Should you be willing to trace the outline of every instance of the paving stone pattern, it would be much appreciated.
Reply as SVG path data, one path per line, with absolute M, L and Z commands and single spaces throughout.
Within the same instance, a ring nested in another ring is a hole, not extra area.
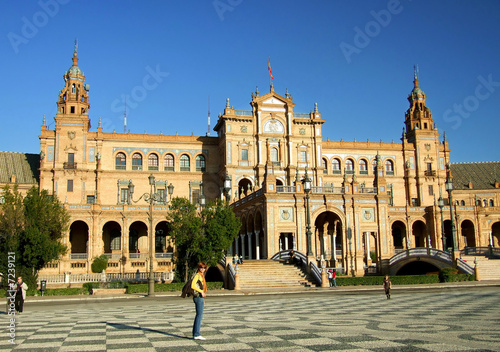
M 439 292 L 397 293 L 388 301 L 383 294 L 319 294 L 207 297 L 201 332 L 207 341 L 191 340 L 194 306 L 191 300 L 178 297 L 91 302 L 78 301 L 50 305 L 42 303 L 27 304 L 25 313 L 16 317 L 16 345 L 9 344 L 6 334 L 0 344 L 0 351 L 128 351 L 132 352 L 161 351 L 346 351 L 353 352 L 376 351 L 500 351 L 500 293 L 498 288 L 457 293 Z M 8 318 L 4 313 L 4 326 L 8 325 Z

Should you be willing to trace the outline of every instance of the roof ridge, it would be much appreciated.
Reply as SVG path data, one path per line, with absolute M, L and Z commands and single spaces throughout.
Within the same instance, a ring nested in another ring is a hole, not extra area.
M 451 165 L 470 164 L 479 164 L 496 163 L 500 163 L 500 161 L 483 161 L 481 162 L 452 162 Z

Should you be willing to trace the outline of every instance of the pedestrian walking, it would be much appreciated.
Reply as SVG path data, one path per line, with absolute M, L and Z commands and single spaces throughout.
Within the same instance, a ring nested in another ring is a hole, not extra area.
M 334 269 L 332 274 L 332 278 L 333 284 L 335 288 L 337 287 L 336 280 L 336 270 Z
M 333 271 L 332 269 L 328 269 L 327 273 L 329 282 L 329 287 L 332 287 L 333 285 Z
M 196 314 L 193 326 L 193 339 L 198 340 L 206 340 L 206 338 L 202 337 L 200 333 L 201 325 L 201 321 L 203 316 L 204 306 L 204 298 L 206 297 L 207 287 L 205 278 L 205 274 L 207 269 L 206 263 L 201 262 L 197 266 L 198 270 L 192 281 L 192 285 L 191 286 L 194 292 L 193 297 L 193 301 L 195 304 Z
M 28 288 L 28 286 L 22 281 L 22 277 L 21 276 L 17 278 L 16 292 L 15 299 L 15 309 L 19 314 L 23 312 L 23 309 L 24 301 L 26 297 L 26 292 Z
M 390 291 L 392 287 L 392 282 L 390 280 L 388 275 L 386 275 L 383 282 L 383 285 L 387 299 L 390 299 Z

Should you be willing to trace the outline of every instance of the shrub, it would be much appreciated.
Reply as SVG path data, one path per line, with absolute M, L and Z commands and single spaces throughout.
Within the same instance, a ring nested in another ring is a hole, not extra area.
M 48 289 L 44 292 L 44 296 L 52 296 L 71 295 L 84 295 L 89 294 L 87 290 L 83 288 L 61 288 L 57 289 Z
M 92 290 L 93 289 L 101 287 L 99 286 L 101 285 L 97 282 L 87 282 L 82 285 L 82 287 L 85 291 L 85 292 L 90 294 Z
M 100 273 L 107 268 L 108 258 L 108 257 L 103 254 L 103 255 L 100 256 L 95 258 L 94 259 L 91 265 L 91 269 L 93 273 Z
M 458 274 L 458 270 L 453 268 L 443 268 L 445 269 L 441 269 L 439 273 L 439 278 L 440 282 L 452 282 L 452 276 Z

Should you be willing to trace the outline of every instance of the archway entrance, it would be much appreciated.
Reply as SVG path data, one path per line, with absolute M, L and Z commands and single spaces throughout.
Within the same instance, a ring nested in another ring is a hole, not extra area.
M 238 183 L 238 190 L 237 190 L 239 199 L 240 198 L 249 195 L 251 192 L 252 194 L 252 185 L 251 181 L 246 178 L 242 178 Z
M 395 221 L 392 225 L 392 234 L 393 244 L 395 252 L 399 252 L 397 251 L 402 250 L 405 248 L 406 228 L 405 224 L 401 221 Z
M 71 252 L 72 256 L 76 259 L 86 259 L 88 254 L 88 249 L 89 227 L 85 222 L 81 221 L 76 221 L 70 225 L 70 231 L 70 235 L 69 233 Z M 77 258 L 72 254 L 80 254 L 82 258 Z
M 333 267 L 337 267 L 342 264 L 343 250 L 343 227 L 341 219 L 336 213 L 329 211 L 325 211 L 318 215 L 315 220 L 314 225 L 315 227 L 314 240 L 312 244 L 312 252 L 317 257 L 323 256 L 323 258 L 327 261 L 329 266 Z
M 425 223 L 422 221 L 418 220 L 413 223 L 412 227 L 413 241 L 413 247 L 417 248 L 420 247 L 426 247 L 426 244 L 428 241 L 427 231 Z
M 493 247 L 500 247 L 500 222 L 497 222 L 492 225 L 492 229 L 491 233 L 492 243 Z
M 135 221 L 137 222 L 132 223 L 129 229 L 129 253 L 148 253 L 149 251 L 148 243 L 147 239 L 148 235 L 148 231 L 147 227 L 144 223 L 140 221 Z
M 464 220 L 461 224 L 461 231 L 464 247 L 476 247 L 475 233 L 474 224 L 469 220 Z
M 121 249 L 121 226 L 117 222 L 113 221 L 109 221 L 103 226 L 102 235 L 103 242 L 104 246 L 104 253 L 120 253 Z

